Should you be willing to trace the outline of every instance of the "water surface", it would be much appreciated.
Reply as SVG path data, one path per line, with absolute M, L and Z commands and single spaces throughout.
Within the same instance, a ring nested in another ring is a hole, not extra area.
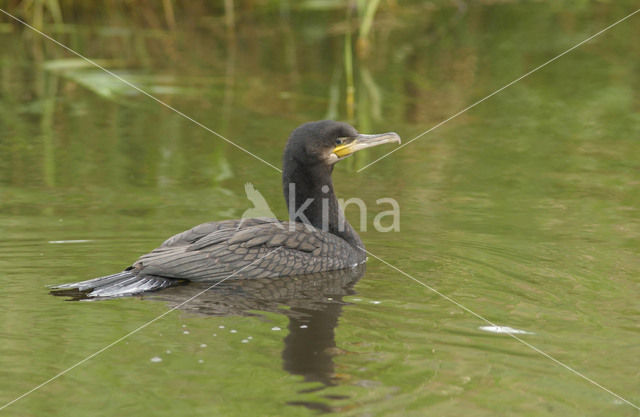
M 369 251 L 496 324 L 530 332 L 519 337 L 638 405 L 640 401 L 640 287 L 640 174 L 639 24 L 634 17 L 362 172 L 356 171 L 389 149 L 374 149 L 342 162 L 333 173 L 339 197 L 363 199 L 368 204 L 367 232 L 361 233 Z M 231 288 L 172 313 L 2 411 L 5 415 L 312 415 L 323 411 L 355 416 L 490 415 L 636 415 L 638 411 L 506 335 L 480 330 L 488 324 L 372 257 L 363 276 L 290 293 L 275 283 L 263 289 Z M 117 272 L 167 237 L 204 221 L 240 217 L 251 205 L 244 195 L 244 184 L 251 181 L 281 218 L 286 214 L 277 171 L 50 43 L 4 19 L 0 39 L 0 296 L 0 404 L 4 404 L 173 307 L 191 288 L 182 286 L 153 296 L 94 302 L 68 302 L 48 294 L 46 286 Z M 362 132 L 397 131 L 406 141 L 633 11 L 633 2 L 480 3 L 457 7 L 435 3 L 381 9 L 376 16 L 368 57 L 353 53 L 354 107 L 348 105 L 344 51 L 346 26 L 344 9 L 255 12 L 238 17 L 234 37 L 207 20 L 171 30 L 141 27 L 129 21 L 73 22 L 44 30 L 276 166 L 286 137 L 297 124 L 326 117 L 349 120 Z M 396 198 L 401 208 L 401 232 L 379 233 L 372 226 L 382 197 Z M 359 214 L 353 208 L 346 214 L 356 224 Z

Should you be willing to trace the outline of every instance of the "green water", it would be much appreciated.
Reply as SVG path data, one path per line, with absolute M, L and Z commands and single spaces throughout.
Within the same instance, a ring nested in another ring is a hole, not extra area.
M 340 163 L 333 175 L 339 197 L 363 199 L 368 205 L 367 232 L 360 233 L 370 252 L 496 324 L 530 332 L 517 336 L 633 403 L 640 404 L 640 85 L 640 15 L 635 16 L 363 171 L 356 171 L 391 148 L 370 150 Z M 1 411 L 6 416 L 180 415 L 287 416 L 332 412 L 352 416 L 557 416 L 632 416 L 639 411 L 507 335 L 479 330 L 488 324 L 371 256 L 364 276 L 349 286 L 332 282 L 280 297 L 278 293 L 232 289 L 171 313 Z M 252 182 L 279 216 L 285 216 L 278 172 L 97 69 L 82 64 L 58 46 L 0 16 L 0 407 L 163 313 L 191 294 L 186 286 L 158 296 L 75 303 L 48 294 L 47 285 L 115 273 L 174 233 L 205 221 L 240 217 L 251 205 L 244 193 L 244 183 Z M 348 121 L 352 113 L 346 103 L 345 10 L 262 11 L 259 7 L 238 17 L 233 38 L 213 19 L 170 31 L 67 18 L 66 26 L 44 26 L 48 33 L 277 167 L 285 138 L 301 122 L 329 117 Z M 373 24 L 369 56 L 353 56 L 354 104 L 352 123 L 362 132 L 396 131 L 407 141 L 635 10 L 634 1 L 544 3 L 482 2 L 454 8 L 450 4 L 383 2 Z M 401 208 L 401 232 L 381 233 L 372 228 L 374 216 L 388 207 L 375 204 L 380 197 L 396 198 Z M 349 209 L 348 217 L 357 224 L 358 211 Z

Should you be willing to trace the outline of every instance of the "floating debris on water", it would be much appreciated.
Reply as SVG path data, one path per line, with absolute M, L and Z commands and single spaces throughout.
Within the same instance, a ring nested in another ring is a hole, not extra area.
M 281 328 L 277 326 L 275 326 L 270 330 L 275 331 L 280 331 L 281 329 Z
M 202 343 L 201 345 L 200 343 L 200 347 L 203 348 L 207 347 L 207 344 Z
M 224 325 L 220 325 L 219 327 L 220 329 L 224 329 L 226 327 Z
M 302 329 L 304 329 L 308 328 L 308 325 L 300 325 L 299 327 Z
M 535 334 L 535 333 L 523 330 L 517 329 L 512 328 L 507 326 L 482 326 L 478 329 L 485 331 L 494 333 L 505 334 Z
M 64 244 L 83 243 L 91 242 L 94 240 L 85 240 L 79 239 L 81 240 L 58 240 L 48 241 L 49 244 Z
M 249 341 L 249 339 L 244 339 L 243 338 L 242 343 L 248 343 Z
M 202 363 L 205 361 L 203 359 L 199 359 L 198 362 L 198 363 Z
M 166 350 L 167 355 L 168 354 L 171 354 L 173 352 L 170 350 Z
M 380 301 L 371 301 L 372 304 L 379 304 L 382 302 Z
M 150 358 L 150 360 L 151 362 L 155 363 L 162 362 L 162 358 L 157 356 Z
M 229 331 L 231 332 L 229 333 L 237 333 L 237 330 L 233 329 Z
M 182 334 L 188 335 L 186 334 L 190 334 L 190 332 L 188 330 L 186 330 L 182 332 L 184 333 Z

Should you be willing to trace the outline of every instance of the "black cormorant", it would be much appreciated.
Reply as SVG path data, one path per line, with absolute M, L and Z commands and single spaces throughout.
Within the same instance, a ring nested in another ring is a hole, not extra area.
M 263 218 L 232 220 L 204 223 L 170 238 L 151 252 L 142 256 L 124 272 L 80 282 L 55 286 L 56 290 L 78 290 L 90 297 L 109 297 L 133 294 L 164 288 L 183 281 L 213 282 L 227 278 L 247 278 L 293 276 L 348 268 L 364 263 L 366 256 L 361 239 L 344 217 L 334 193 L 331 175 L 335 163 L 362 149 L 390 142 L 400 143 L 400 137 L 394 132 L 375 135 L 360 134 L 349 124 L 326 120 L 303 124 L 294 130 L 288 139 L 283 156 L 282 186 L 289 211 L 290 221 Z

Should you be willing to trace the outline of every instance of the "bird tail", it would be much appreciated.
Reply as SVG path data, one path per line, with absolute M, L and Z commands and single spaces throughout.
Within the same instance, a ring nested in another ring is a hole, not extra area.
M 112 298 L 138 294 L 144 292 L 153 291 L 175 285 L 181 281 L 172 279 L 154 276 L 140 276 L 134 271 L 129 269 L 119 273 L 74 283 L 69 283 L 57 285 L 51 287 L 51 293 L 55 295 L 70 296 L 76 299 L 103 298 Z

